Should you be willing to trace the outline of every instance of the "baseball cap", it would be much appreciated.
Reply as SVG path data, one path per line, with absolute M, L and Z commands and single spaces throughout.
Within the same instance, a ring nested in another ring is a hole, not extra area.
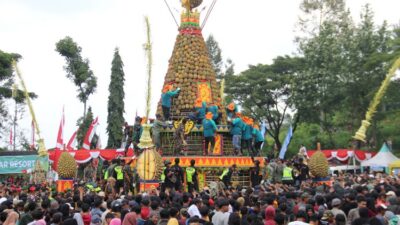
M 335 198 L 332 200 L 332 204 L 330 205 L 335 206 L 339 206 L 341 204 L 341 200 L 339 198 Z
M 395 192 L 391 191 L 390 191 L 386 193 L 386 196 L 396 196 Z
M 324 213 L 322 218 L 320 219 L 323 220 L 329 220 L 334 218 L 334 215 L 331 210 L 326 210 Z

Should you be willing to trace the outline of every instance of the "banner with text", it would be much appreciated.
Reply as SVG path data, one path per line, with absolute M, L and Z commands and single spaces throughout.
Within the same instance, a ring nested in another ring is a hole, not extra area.
M 25 155 L 21 156 L 4 156 L 0 157 L 0 174 L 24 173 L 26 173 L 28 169 L 29 170 L 34 168 L 35 162 L 39 156 L 35 155 Z

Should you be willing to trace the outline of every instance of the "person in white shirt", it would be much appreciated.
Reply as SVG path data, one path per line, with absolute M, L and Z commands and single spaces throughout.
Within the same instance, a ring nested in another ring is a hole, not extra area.
M 213 225 L 228 225 L 228 224 L 230 213 L 228 213 L 229 208 L 229 204 L 228 200 L 224 199 L 220 200 L 219 199 L 218 206 L 219 206 L 219 210 L 216 212 L 212 218 L 212 221 Z
M 191 218 L 192 217 L 197 216 L 199 218 L 201 218 L 201 214 L 200 213 L 199 208 L 201 208 L 202 204 L 203 204 L 201 199 L 197 198 L 195 198 L 194 200 L 193 198 L 192 204 L 188 209 L 187 211 Z
M 309 225 L 309 224 L 305 222 L 307 217 L 307 213 L 305 211 L 301 210 L 297 213 L 296 218 L 296 220 L 292 222 L 288 223 L 288 225 Z

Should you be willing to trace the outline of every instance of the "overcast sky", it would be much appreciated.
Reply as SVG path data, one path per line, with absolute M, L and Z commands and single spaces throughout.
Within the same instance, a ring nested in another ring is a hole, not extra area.
M 125 66 L 125 118 L 129 123 L 133 123 L 136 110 L 140 115 L 144 115 L 145 77 L 145 55 L 142 47 L 145 41 L 144 15 L 149 16 L 151 22 L 154 61 L 152 111 L 153 116 L 160 94 L 162 85 L 177 34 L 177 28 L 163 0 L 63 0 L 0 0 L 0 50 L 22 54 L 23 58 L 19 65 L 29 91 L 35 92 L 39 97 L 32 102 L 47 149 L 55 146 L 57 133 L 64 104 L 66 121 L 64 138 L 66 142 L 77 128 L 76 121 L 83 113 L 83 104 L 76 99 L 76 87 L 66 77 L 63 68 L 65 61 L 55 50 L 55 43 L 66 36 L 71 36 L 82 48 L 82 55 L 90 60 L 90 66 L 98 80 L 97 92 L 89 98 L 88 105 L 92 106 L 94 115 L 99 117 L 100 125 L 98 129 L 104 147 L 107 139 L 106 131 L 108 88 L 110 80 L 111 63 L 115 47 L 119 47 L 121 56 Z M 249 64 L 268 63 L 277 56 L 296 53 L 296 47 L 293 42 L 295 26 L 299 13 L 299 0 L 218 0 L 216 5 L 203 31 L 204 38 L 212 33 L 222 49 L 224 58 L 231 58 L 236 66 L 234 71 L 239 72 L 245 70 Z M 384 19 L 391 24 L 397 24 L 400 20 L 399 12 L 400 0 L 348 0 L 348 5 L 354 17 L 358 21 L 361 6 L 369 2 L 375 14 L 375 20 L 380 25 Z M 178 0 L 167 0 L 171 7 L 175 16 L 179 19 L 180 4 Z M 31 118 L 27 109 L 24 119 L 19 123 L 28 132 Z M 204 0 L 202 7 L 211 5 L 212 0 Z M 0 143 L 8 143 L 8 135 L 4 135 Z

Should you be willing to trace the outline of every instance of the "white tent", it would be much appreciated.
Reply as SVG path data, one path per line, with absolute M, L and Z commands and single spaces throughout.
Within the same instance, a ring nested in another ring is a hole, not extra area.
M 368 160 L 361 162 L 361 166 L 380 167 L 388 167 L 390 163 L 394 162 L 395 161 L 400 159 L 396 157 L 396 156 L 392 154 L 388 147 L 386 143 L 384 143 L 379 152 L 372 158 Z

